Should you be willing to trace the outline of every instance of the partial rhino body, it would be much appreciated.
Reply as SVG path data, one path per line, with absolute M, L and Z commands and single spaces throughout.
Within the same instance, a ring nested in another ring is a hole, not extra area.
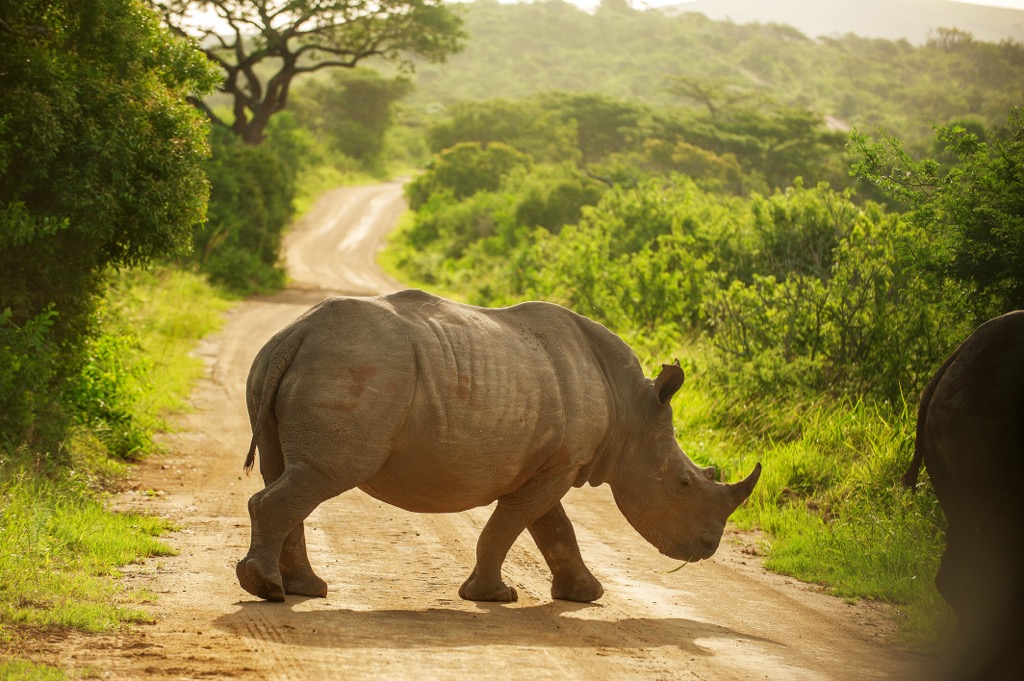
M 947 518 L 946 546 L 936 578 L 936 586 L 958 617 L 963 653 L 952 679 L 1024 679 L 1024 493 L 1020 487 L 1024 476 L 1024 311 L 1016 311 L 985 322 L 952 353 L 925 388 L 919 406 L 914 458 L 902 482 L 914 488 L 922 461 L 927 469 L 938 500 Z
M 302 522 L 321 502 L 354 488 L 402 509 L 427 513 L 458 512 L 498 501 L 478 540 L 476 566 L 459 591 L 463 599 L 512 602 L 517 593 L 501 579 L 501 566 L 510 547 L 524 529 L 529 530 L 553 573 L 553 597 L 588 602 L 601 596 L 602 586 L 583 563 L 572 526 L 559 501 L 572 486 L 609 484 L 620 510 L 639 533 L 668 557 L 690 561 L 708 558 L 716 551 L 728 516 L 753 490 L 761 465 L 742 482 L 726 485 L 713 482 L 714 468 L 700 469 L 683 454 L 674 437 L 669 400 L 685 380 L 679 365 L 666 365 L 655 381 L 645 377 L 636 356 L 622 340 L 599 324 L 553 304 L 532 302 L 501 309 L 478 309 L 412 290 L 379 297 L 327 299 L 273 337 L 256 356 L 247 381 L 247 405 L 254 434 L 245 466 L 251 467 L 257 447 L 265 488 L 250 498 L 251 547 L 236 569 L 240 583 L 250 594 L 279 602 L 288 594 L 325 596 L 328 586 L 314 574 L 306 554 Z

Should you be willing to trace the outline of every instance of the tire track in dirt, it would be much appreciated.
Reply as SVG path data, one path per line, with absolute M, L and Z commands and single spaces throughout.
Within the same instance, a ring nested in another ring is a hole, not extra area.
M 325 195 L 285 240 L 286 262 L 295 284 L 277 296 L 252 298 L 230 311 L 224 331 L 200 346 L 209 371 L 191 398 L 193 410 L 178 419 L 179 430 L 167 438 L 169 452 L 140 466 L 133 476 L 134 489 L 116 499 L 118 506 L 166 515 L 182 528 L 170 538 L 181 554 L 129 568 L 124 581 L 152 590 L 159 598 L 148 607 L 155 624 L 111 636 L 64 635 L 43 643 L 38 655 L 79 672 L 86 668 L 117 679 L 463 679 L 467 678 L 536 679 L 877 679 L 910 677 L 920 660 L 892 645 L 889 612 L 867 604 L 852 606 L 764 570 L 742 550 L 756 540 L 729 530 L 715 559 L 664 574 L 677 565 L 643 542 L 616 509 L 607 488 L 573 490 L 564 503 L 576 525 L 584 557 L 605 586 L 605 596 L 594 605 L 552 601 L 548 571 L 527 533 L 511 548 L 504 576 L 521 594 L 517 604 L 479 604 L 460 600 L 456 591 L 473 566 L 476 539 L 491 509 L 451 515 L 413 515 L 354 491 L 321 505 L 306 522 L 310 560 L 331 588 L 327 599 L 290 598 L 284 603 L 262 603 L 238 587 L 233 565 L 247 550 L 249 525 L 245 501 L 262 486 L 257 475 L 247 479 L 240 470 L 250 435 L 244 400 L 244 382 L 253 356 L 271 335 L 327 295 L 376 293 L 400 287 L 376 267 L 374 257 L 404 206 L 399 183 L 339 189 Z

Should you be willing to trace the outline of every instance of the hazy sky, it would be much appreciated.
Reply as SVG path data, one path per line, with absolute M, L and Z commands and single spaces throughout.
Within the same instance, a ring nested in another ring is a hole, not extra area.
M 1024 10 L 1024 0 L 952 0 L 967 3 Z M 691 0 L 632 0 L 632 4 L 636 7 L 641 7 L 645 6 L 654 7 L 684 3 Z M 582 8 L 590 8 L 594 7 L 598 4 L 599 0 L 565 0 Z

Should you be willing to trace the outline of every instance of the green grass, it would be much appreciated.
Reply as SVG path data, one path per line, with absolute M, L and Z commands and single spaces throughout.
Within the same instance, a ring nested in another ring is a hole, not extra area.
M 941 510 L 927 484 L 914 494 L 904 489 L 898 482 L 912 455 L 914 416 L 909 406 L 846 401 L 788 405 L 767 400 L 754 404 L 734 404 L 698 379 L 686 387 L 675 403 L 677 433 L 684 450 L 697 462 L 719 466 L 724 480 L 736 481 L 760 461 L 764 469 L 752 497 L 732 518 L 739 526 L 765 531 L 765 567 L 825 587 L 836 596 L 879 600 L 897 605 L 901 638 L 911 642 L 924 642 L 950 630 L 953 617 L 933 585 L 943 546 Z
M 192 386 L 203 372 L 202 360 L 190 355 L 197 341 L 220 327 L 223 312 L 231 306 L 232 300 L 208 284 L 202 276 L 173 268 L 160 268 L 151 270 L 128 270 L 117 275 L 108 298 L 111 314 L 108 322 L 111 333 L 134 333 L 138 340 L 134 361 L 150 364 L 146 373 L 150 385 L 136 405 L 138 411 L 158 417 L 170 411 L 180 409 Z
M 62 678 L 60 671 L 5 655 L 38 628 L 69 628 L 89 632 L 108 631 L 150 618 L 140 606 L 151 599 L 151 594 L 129 589 L 118 580 L 121 567 L 150 557 L 174 554 L 172 549 L 157 537 L 171 529 L 167 522 L 154 517 L 109 512 L 103 502 L 104 480 L 125 472 L 125 452 L 114 452 L 109 423 L 86 420 L 71 432 L 57 452 L 0 451 L 0 607 L 0 678 Z M 198 339 L 217 329 L 231 301 L 206 283 L 201 276 L 169 267 L 146 271 L 126 271 L 112 276 L 111 286 L 100 309 L 100 347 L 110 339 L 116 352 L 96 353 L 93 370 L 97 379 L 79 392 L 86 397 L 113 397 L 119 403 L 107 406 L 144 434 L 145 445 L 127 452 L 134 457 L 156 449 L 149 436 L 165 426 L 166 414 L 184 407 L 184 401 L 203 369 L 201 359 L 189 355 Z
M 146 598 L 144 594 L 128 592 L 113 579 L 120 574 L 118 568 L 149 556 L 173 555 L 173 550 L 156 538 L 171 527 L 164 521 L 153 517 L 108 512 L 80 474 L 70 471 L 50 477 L 34 474 L 23 464 L 3 462 L 4 475 L 0 485 L 0 541 L 6 548 L 0 556 L 0 638 L 9 638 L 15 626 L 68 627 L 90 632 L 109 631 L 123 622 L 147 622 L 149 616 L 135 606 Z
M 66 677 L 62 670 L 43 664 L 38 664 L 16 659 L 5 660 L 0 657 L 0 681 L 63 681 Z
M 97 311 L 97 324 L 103 332 L 89 342 L 88 350 L 89 362 L 70 394 L 77 406 L 79 427 L 73 430 L 65 445 L 75 465 L 81 468 L 117 474 L 119 462 L 142 456 L 154 450 L 153 434 L 166 427 L 163 415 L 183 407 L 183 400 L 204 369 L 201 360 L 189 354 L 198 339 L 215 330 L 231 301 L 208 284 L 203 277 L 193 273 L 166 267 L 145 271 L 131 270 L 113 274 L 108 290 Z

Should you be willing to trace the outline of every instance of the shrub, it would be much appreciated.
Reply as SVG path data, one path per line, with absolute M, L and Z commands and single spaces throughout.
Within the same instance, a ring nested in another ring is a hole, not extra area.
M 455 200 L 467 198 L 480 191 L 496 191 L 505 176 L 517 167 L 529 167 L 532 163 L 531 157 L 504 143 L 496 142 L 485 146 L 477 142 L 463 142 L 455 145 L 437 154 L 424 173 L 407 185 L 406 191 L 412 210 L 420 209 L 433 195 L 448 191 Z
M 718 351 L 715 363 L 720 379 L 743 388 L 748 394 L 820 391 L 838 395 L 848 392 L 896 401 L 904 394 L 915 394 L 962 329 L 940 303 L 935 284 L 912 257 L 910 244 L 925 238 L 922 232 L 897 216 L 884 214 L 878 206 L 870 204 L 858 209 L 829 191 L 817 190 L 817 200 L 828 215 L 844 214 L 850 218 L 839 224 L 826 219 L 824 231 L 810 232 L 810 241 L 820 246 L 792 249 L 805 254 L 804 263 L 795 262 L 787 275 L 757 274 L 750 284 L 738 281 L 712 295 L 705 307 L 711 332 L 709 342 Z M 782 216 L 787 225 L 814 222 L 804 219 L 792 224 L 790 211 L 781 209 L 779 202 L 795 201 L 805 215 L 811 194 L 799 191 L 788 197 L 775 197 L 773 214 Z M 778 242 L 778 234 L 793 231 L 786 226 L 762 230 Z M 827 257 L 823 257 L 831 238 L 839 238 Z M 770 254 L 767 260 L 772 269 L 780 258 Z M 809 241 L 796 233 L 794 243 Z
M 239 293 L 277 288 L 283 285 L 284 273 L 278 261 L 281 239 L 292 216 L 296 180 L 303 155 L 311 145 L 306 133 L 296 128 L 291 118 L 283 114 L 274 119 L 268 141 L 259 146 L 247 145 L 225 128 L 215 127 L 211 132 L 213 155 L 206 165 L 211 187 L 207 221 L 193 233 L 194 256 L 202 270 L 208 273 L 213 280 Z

